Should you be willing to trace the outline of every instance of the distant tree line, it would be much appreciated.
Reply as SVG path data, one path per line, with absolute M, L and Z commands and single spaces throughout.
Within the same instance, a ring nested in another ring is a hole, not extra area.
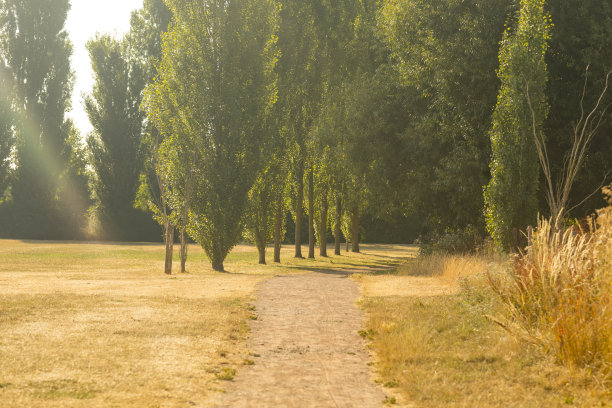
M 87 43 L 96 82 L 84 104 L 94 130 L 83 138 L 64 114 L 70 106 L 73 74 L 68 63 L 72 48 L 64 27 L 69 0 L 3 0 L 0 5 L 0 236 L 41 238 L 80 238 L 90 236 L 119 240 L 165 239 L 169 253 L 176 237 L 180 237 L 183 270 L 189 238 L 203 246 L 215 269 L 222 270 L 224 257 L 242 238 L 256 243 L 263 264 L 267 244 L 274 244 L 273 261 L 280 261 L 280 245 L 290 239 L 295 245 L 295 257 L 326 255 L 329 240 L 338 254 L 346 241 L 358 252 L 360 240 L 442 243 L 455 250 L 469 250 L 489 234 L 501 248 L 516 244 L 514 232 L 536 222 L 537 213 L 548 214 L 545 177 L 541 174 L 534 134 L 543 136 L 553 178 L 559 178 L 572 145 L 572 124 L 579 120 L 582 109 L 594 107 L 612 64 L 612 5 L 598 0 L 383 0 L 300 1 L 296 0 L 145 0 L 142 9 L 133 12 L 130 32 L 120 39 L 101 33 Z M 568 200 L 573 207 L 565 216 L 579 219 L 604 203 L 600 195 L 589 195 L 608 178 L 612 163 L 612 114 L 601 110 L 599 127 L 589 143 Z M 308 243 L 308 253 L 303 255 L 301 243 Z M 602 108 L 610 102 L 606 93 Z

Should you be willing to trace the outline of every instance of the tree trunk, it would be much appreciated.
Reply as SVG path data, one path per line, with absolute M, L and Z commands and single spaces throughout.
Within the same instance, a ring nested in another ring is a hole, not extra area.
M 181 263 L 181 273 L 185 273 L 186 271 L 186 263 L 188 251 L 188 238 L 185 229 L 183 228 L 180 233 L 181 237 L 180 259 Z
M 282 241 L 281 233 L 282 231 L 282 224 L 284 216 L 283 205 L 283 198 L 282 194 L 279 194 L 276 209 L 275 219 L 274 238 L 274 263 L 280 263 L 280 256 Z
M 212 266 L 213 270 L 220 272 L 224 272 L 223 260 L 217 259 L 213 259 L 212 262 Z
M 190 161 L 189 171 L 186 176 L 185 183 L 185 199 L 183 205 L 182 213 L 181 244 L 180 256 L 181 258 L 181 273 L 186 273 L 186 264 L 188 252 L 189 238 L 186 232 L 186 229 L 189 222 L 189 211 L 190 199 L 192 191 L 193 185 L 193 158 L 191 162 Z
M 351 224 L 352 235 L 351 239 L 352 243 L 352 252 L 358 253 L 360 252 L 359 245 L 360 220 L 359 213 L 359 206 L 360 205 L 356 204 L 353 210 L 351 220 Z
M 303 191 L 304 187 L 303 178 L 303 167 L 301 164 L 298 169 L 297 180 L 297 193 L 295 223 L 295 258 L 303 258 L 301 250 L 301 229 L 303 210 Z
M 315 258 L 315 242 L 314 219 L 314 176 L 313 171 L 311 168 L 308 175 L 308 210 L 309 214 L 308 215 L 309 243 L 309 247 L 308 258 Z
M 164 273 L 170 275 L 172 272 L 172 258 L 173 254 L 174 234 L 174 228 L 167 220 L 165 223 L 165 235 L 164 239 L 165 243 L 165 266 Z
M 259 255 L 259 264 L 265 265 L 266 263 L 266 247 L 265 243 L 261 245 L 257 245 L 257 247 Z
M 341 255 L 341 241 L 340 243 L 341 235 L 341 230 L 342 208 L 342 200 L 339 196 L 336 201 L 336 220 L 334 228 L 335 247 L 334 251 L 335 255 Z
M 260 232 L 255 234 L 255 241 L 259 256 L 259 264 L 261 264 L 265 265 L 266 263 L 266 258 L 265 254 L 266 246 L 266 240 L 261 231 Z M 264 228 L 266 228 L 265 225 Z
M 327 222 L 328 210 L 328 206 L 327 191 L 324 191 L 321 203 L 321 210 L 320 231 L 320 235 L 319 233 L 320 239 L 320 257 L 327 257 L 327 229 L 328 225 Z

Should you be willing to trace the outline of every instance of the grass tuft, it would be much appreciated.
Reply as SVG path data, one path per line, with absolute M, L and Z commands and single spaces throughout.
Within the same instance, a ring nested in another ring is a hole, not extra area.
M 232 381 L 235 376 L 237 372 L 236 369 L 225 367 L 227 368 L 223 368 L 220 372 L 215 374 L 215 377 L 220 380 L 227 381 Z

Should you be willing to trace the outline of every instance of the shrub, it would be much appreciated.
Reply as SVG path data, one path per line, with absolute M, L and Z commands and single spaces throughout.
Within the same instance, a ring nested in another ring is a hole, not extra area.
M 483 237 L 481 233 L 476 227 L 470 225 L 464 228 L 453 230 L 448 230 L 441 234 L 437 234 L 426 237 L 421 237 L 417 243 L 420 244 L 420 254 L 427 255 L 434 253 L 439 253 L 458 254 L 471 253 L 476 251 L 483 245 Z

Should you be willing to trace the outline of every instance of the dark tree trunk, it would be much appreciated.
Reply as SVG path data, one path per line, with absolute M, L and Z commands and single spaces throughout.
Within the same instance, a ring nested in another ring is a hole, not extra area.
M 193 181 L 192 177 L 193 173 L 192 171 L 192 167 L 193 159 L 186 177 L 185 192 L 185 199 L 183 204 L 182 215 L 182 223 L 183 225 L 181 231 L 181 247 L 180 251 L 181 265 L 181 273 L 186 273 L 186 263 L 188 254 L 189 238 L 186 232 L 186 229 L 189 221 L 188 219 L 190 199 L 192 191 Z
M 303 258 L 301 248 L 301 228 L 303 212 L 303 191 L 304 187 L 303 178 L 303 167 L 301 164 L 298 169 L 297 180 L 297 193 L 295 223 L 295 258 Z
M 174 227 L 167 221 L 166 221 L 164 242 L 165 241 L 165 264 L 164 273 L 170 275 L 172 272 L 172 258 L 173 254 L 174 234 Z
M 259 255 L 259 264 L 261 264 L 265 265 L 266 263 L 266 247 L 265 243 L 260 243 L 262 244 L 258 244 L 257 247 Z
M 224 272 L 223 260 L 213 260 L 212 262 L 212 266 L 213 270 L 220 272 Z
M 276 209 L 275 219 L 274 238 L 274 263 L 280 263 L 280 257 L 282 241 L 281 233 L 282 231 L 282 225 L 284 213 L 282 204 L 283 198 L 282 194 L 279 194 Z
M 261 233 L 261 230 L 255 232 L 255 243 L 258 251 L 259 257 L 259 264 L 266 264 L 266 258 L 265 254 L 266 246 L 266 240 L 264 234 Z M 266 227 L 267 226 L 264 226 L 264 231 Z
M 308 217 L 309 247 L 308 258 L 315 258 L 315 242 L 314 219 L 314 176 L 312 168 L 308 175 L 308 213 L 309 211 Z
M 359 206 L 360 205 L 356 204 L 353 210 L 351 220 L 351 230 L 352 252 L 360 253 L 359 244 L 360 221 L 359 210 Z
M 335 255 L 341 255 L 341 229 L 342 207 L 342 200 L 339 196 L 336 201 L 336 220 L 334 228 L 335 247 L 334 251 Z
M 188 238 L 185 230 L 184 227 L 181 231 L 181 244 L 180 253 L 181 269 L 181 273 L 185 273 L 186 271 L 186 263 L 188 251 Z
M 328 203 L 327 192 L 324 190 L 321 203 L 321 209 L 320 232 L 320 257 L 327 257 L 327 231 L 328 223 L 327 225 L 328 211 Z

